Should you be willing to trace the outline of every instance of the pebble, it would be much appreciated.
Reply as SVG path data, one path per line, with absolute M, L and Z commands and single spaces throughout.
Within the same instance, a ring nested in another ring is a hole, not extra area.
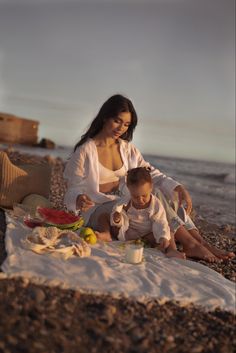
M 147 303 L 146 307 L 147 311 L 148 311 L 152 310 L 153 306 L 153 304 L 154 303 L 150 302 L 148 303 Z
M 8 345 L 10 341 L 16 347 L 18 342 L 24 340 L 33 352 L 45 352 L 46 342 L 50 342 L 50 352 L 58 351 L 65 352 L 76 352 L 79 346 L 81 351 L 99 353 L 111 347 L 113 353 L 131 353 L 130 347 L 134 348 L 131 352 L 144 353 L 156 353 L 155 347 L 159 347 L 163 353 L 167 352 L 174 353 L 179 341 L 184 348 L 180 353 L 201 353 L 208 344 L 213 353 L 216 347 L 224 345 L 225 351 L 230 352 L 230 346 L 236 348 L 236 339 L 234 343 L 234 318 L 232 314 L 218 310 L 213 313 L 207 313 L 198 309 L 193 305 L 182 308 L 171 302 L 161 305 L 156 301 L 151 301 L 153 305 L 153 310 L 147 311 L 146 306 L 138 304 L 134 300 L 115 299 L 109 296 L 103 297 L 81 294 L 80 299 L 76 305 L 76 313 L 65 313 L 64 305 L 74 297 L 72 292 L 58 288 L 42 287 L 38 286 L 22 288 L 20 280 L 0 280 L 0 293 L 7 293 L 6 288 L 11 285 L 16 290 L 6 296 L 0 303 L 0 312 L 4 314 L 9 300 L 10 304 L 16 299 L 15 294 L 18 288 L 17 302 L 22 306 L 30 301 L 31 316 L 27 318 L 28 312 L 21 311 L 20 317 L 17 307 L 11 315 L 19 319 L 16 326 L 14 321 L 10 325 L 9 316 L 5 315 L 5 320 L 0 319 L 0 332 L 4 327 L 5 333 L 4 343 Z M 37 289 L 43 291 L 45 305 L 38 305 L 33 299 L 29 299 L 29 289 L 35 293 Z M 57 305 L 54 310 L 48 310 L 51 301 L 55 301 L 57 297 Z M 113 318 L 112 326 L 107 318 L 110 314 Z M 181 319 L 181 325 L 176 324 L 176 318 Z M 128 332 L 126 324 L 128 318 L 130 327 Z M 17 327 L 16 332 L 12 334 L 12 327 Z M 100 321 L 102 314 L 107 320 Z M 209 344 L 209 337 L 215 338 Z M 27 337 L 21 334 L 27 332 Z M 195 337 L 190 333 L 195 331 Z M 142 321 L 145 316 L 147 321 Z M 2 348 L 5 353 L 6 349 Z
M 199 353 L 203 352 L 204 348 L 204 347 L 199 345 L 199 346 L 192 347 L 191 349 L 191 353 Z
M 141 329 L 137 327 L 135 328 L 130 332 L 132 339 L 134 342 L 138 342 L 144 339 L 145 338 L 145 334 L 144 330 Z
M 45 157 L 44 155 L 44 159 L 50 164 L 56 164 L 57 162 L 56 158 L 49 155 L 46 155 Z
M 219 310 L 208 313 L 192 305 L 184 308 L 175 303 L 161 303 L 157 300 L 150 300 L 146 306 L 129 299 L 115 299 L 110 296 L 94 296 L 74 291 L 62 290 L 58 288 L 38 286 L 30 283 L 28 279 L 1 279 L 0 284 L 0 331 L 1 335 L 0 346 L 0 351 L 7 353 L 11 351 L 8 345 L 16 347 L 22 342 L 21 348 L 14 351 L 25 352 L 78 352 L 105 353 L 108 347 L 112 353 L 129 353 L 133 347 L 133 352 L 144 352 L 153 353 L 158 351 L 174 353 L 176 345 L 176 351 L 183 353 L 200 353 L 205 351 L 214 352 L 236 352 L 235 325 L 235 317 L 230 313 Z M 236 250 L 236 239 L 230 239 L 227 235 L 235 230 L 227 225 L 225 228 L 213 227 L 197 217 L 197 221 L 201 227 L 202 233 L 207 240 L 221 248 Z M 61 160 L 49 161 L 52 166 L 52 180 L 50 200 L 54 207 L 61 207 L 65 188 L 65 183 L 62 176 L 64 165 Z M 231 280 L 235 280 L 235 260 L 226 263 L 214 264 L 202 263 L 226 276 Z M 4 237 L 5 232 L 4 213 L 0 211 L 0 261 L 5 260 Z M 23 157 L 13 152 L 12 157 L 25 162 L 36 160 L 31 157 Z M 46 163 L 45 159 L 36 158 L 37 163 Z M 194 336 L 190 334 L 194 331 Z
M 46 350 L 46 347 L 44 343 L 38 341 L 34 341 L 33 343 L 33 347 L 36 349 L 38 349 L 44 351 Z
M 228 224 L 220 226 L 220 229 L 225 232 L 227 232 L 227 233 L 232 231 L 232 226 Z
M 28 286 L 29 283 L 29 279 L 27 278 L 22 278 L 22 287 L 24 287 L 24 288 Z
M 49 335 L 48 334 L 48 330 L 44 329 L 46 328 L 41 328 L 43 329 L 40 329 L 40 335 L 45 336 Z
M 75 309 L 74 304 L 71 302 L 67 303 L 64 305 L 65 310 L 70 313 L 73 313 Z
M 11 335 L 7 335 L 6 337 L 6 341 L 7 340 L 9 344 L 14 345 L 16 345 L 18 342 L 17 338 Z
M 80 292 L 79 291 L 75 291 L 74 294 L 74 298 L 77 300 L 79 300 L 81 296 Z
M 148 337 L 144 338 L 141 342 L 139 348 L 140 346 L 140 353 L 143 352 L 148 352 L 148 350 L 150 347 L 150 341 Z
M 29 293 L 32 299 L 36 301 L 38 304 L 45 300 L 45 294 L 43 290 L 39 288 L 33 288 L 31 289 L 30 289 Z
M 19 338 L 22 340 L 26 340 L 27 338 L 27 333 L 23 332 L 19 333 Z
M 1 339 L 0 341 L 0 350 L 1 348 L 4 352 L 5 346 L 5 341 L 4 343 Z
M 175 341 L 174 337 L 172 336 L 167 336 L 166 339 L 167 342 L 171 343 Z

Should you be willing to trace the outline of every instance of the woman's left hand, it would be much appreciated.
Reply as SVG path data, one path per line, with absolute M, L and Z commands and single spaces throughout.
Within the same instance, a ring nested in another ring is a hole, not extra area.
M 191 197 L 189 193 L 182 185 L 178 185 L 174 190 L 178 193 L 179 202 L 179 206 L 182 206 L 184 201 L 186 202 L 186 213 L 189 215 L 191 213 L 192 207 L 192 201 Z

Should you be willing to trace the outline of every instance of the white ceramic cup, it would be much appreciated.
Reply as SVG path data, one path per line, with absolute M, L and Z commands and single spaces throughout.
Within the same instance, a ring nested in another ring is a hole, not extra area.
M 136 264 L 141 262 L 142 261 L 143 253 L 143 246 L 141 245 L 131 244 L 127 244 L 125 248 L 125 261 L 132 264 Z

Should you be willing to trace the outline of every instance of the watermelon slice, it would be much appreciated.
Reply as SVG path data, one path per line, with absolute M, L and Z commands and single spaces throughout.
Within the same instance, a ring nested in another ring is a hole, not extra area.
M 59 210 L 51 208 L 42 207 L 38 207 L 37 209 L 37 213 L 43 221 L 47 226 L 55 226 L 61 229 L 67 229 L 76 230 L 80 228 L 83 225 L 84 221 L 82 217 L 73 214 L 63 210 Z
M 43 221 L 41 219 L 33 218 L 29 217 L 31 216 L 26 217 L 28 216 L 24 217 L 24 221 L 25 225 L 26 225 L 30 228 L 40 227 L 44 225 Z

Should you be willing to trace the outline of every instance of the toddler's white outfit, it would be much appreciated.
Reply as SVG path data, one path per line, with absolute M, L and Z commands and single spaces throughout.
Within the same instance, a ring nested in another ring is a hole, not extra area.
M 170 230 L 166 216 L 165 210 L 161 203 L 156 196 L 152 194 L 150 204 L 148 208 L 140 209 L 135 208 L 132 204 L 132 200 L 128 201 L 128 202 L 123 199 L 117 202 L 113 207 L 112 212 L 110 218 L 110 222 L 111 226 L 115 226 L 119 228 L 118 239 L 122 241 L 130 240 L 127 238 L 137 239 L 144 236 L 149 233 L 152 232 L 157 243 L 160 241 L 160 238 L 171 239 Z M 119 212 L 121 216 L 120 223 L 115 223 L 113 219 L 114 212 Z M 124 206 L 128 205 L 130 203 L 129 207 L 127 211 L 124 210 Z

